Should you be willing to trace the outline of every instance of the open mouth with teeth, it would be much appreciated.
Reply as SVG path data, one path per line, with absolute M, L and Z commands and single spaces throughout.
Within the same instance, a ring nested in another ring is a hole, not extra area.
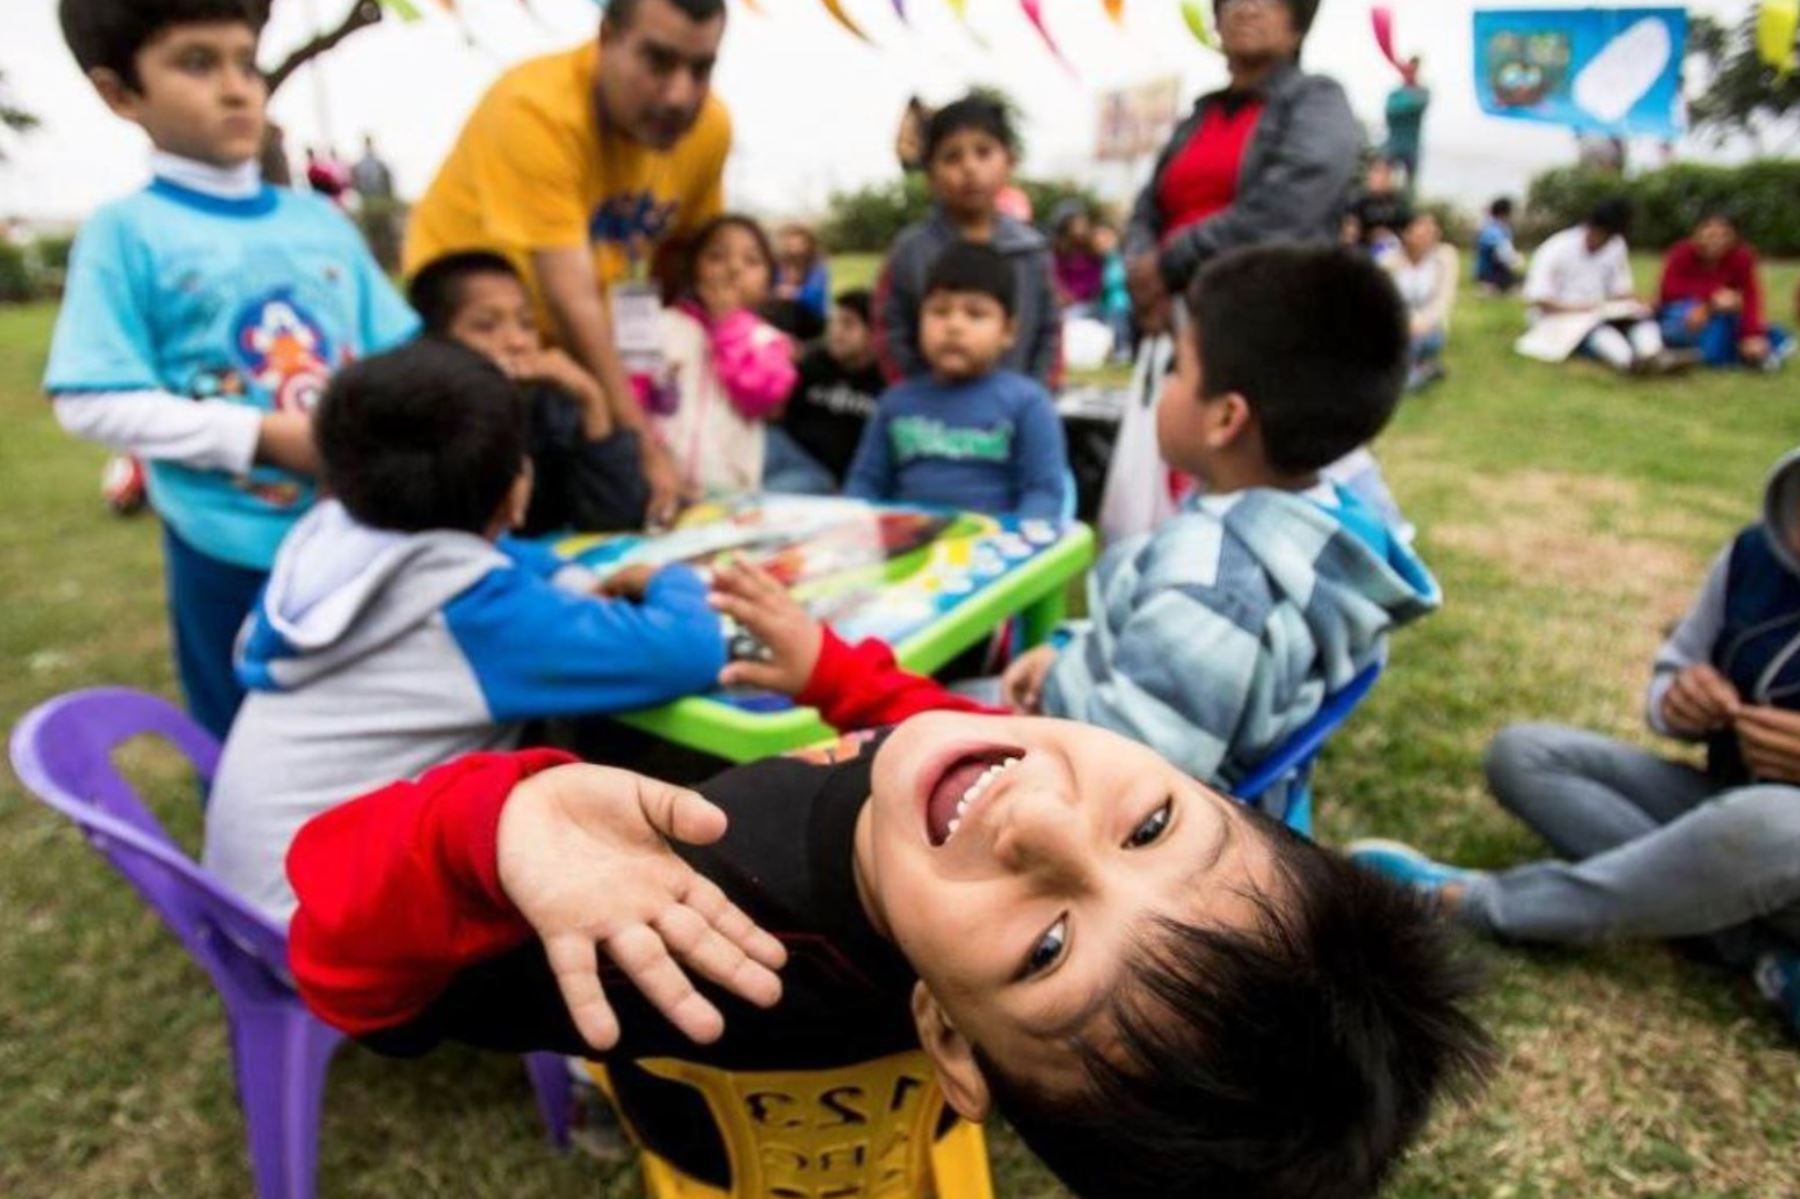
M 1022 760 L 1022 751 L 1007 747 L 988 747 L 962 756 L 949 765 L 933 787 L 927 801 L 926 820 L 928 841 L 934 847 L 940 847 L 949 842 L 995 782 Z

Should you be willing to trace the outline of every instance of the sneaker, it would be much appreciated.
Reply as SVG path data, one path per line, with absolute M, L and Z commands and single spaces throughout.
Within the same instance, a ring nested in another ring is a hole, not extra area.
M 1354 841 L 1345 848 L 1345 855 L 1355 864 L 1363 869 L 1424 893 L 1431 894 L 1448 884 L 1466 884 L 1480 877 L 1480 872 L 1452 867 L 1434 861 L 1412 847 L 1396 841 L 1374 838 Z
M 1760 957 L 1753 969 L 1753 978 L 1758 990 L 1766 1000 L 1776 1007 L 1788 1036 L 1800 1041 L 1800 954 L 1788 952 L 1771 952 Z

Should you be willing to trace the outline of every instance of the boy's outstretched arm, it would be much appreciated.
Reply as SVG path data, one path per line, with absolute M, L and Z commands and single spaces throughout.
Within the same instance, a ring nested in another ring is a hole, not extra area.
M 768 649 L 768 660 L 732 662 L 720 673 L 721 684 L 759 687 L 794 696 L 799 703 L 819 708 L 823 721 L 842 732 L 889 726 L 919 712 L 943 710 L 995 713 L 1004 711 L 951 692 L 933 679 L 900 669 L 886 643 L 871 638 L 850 646 L 805 610 L 772 575 L 742 560 L 716 573 L 712 604 L 747 628 Z
M 434 1021 L 431 1035 L 512 1048 L 579 1049 L 578 1041 L 601 1051 L 617 1042 L 619 1028 L 599 982 L 599 947 L 681 1031 L 699 1041 L 715 1040 L 723 1028 L 717 1009 L 694 989 L 682 964 L 758 1005 L 777 1002 L 783 949 L 669 850 L 666 837 L 702 844 L 724 835 L 725 816 L 694 793 L 624 772 L 579 765 L 557 751 L 472 755 L 334 809 L 304 826 L 288 855 L 288 872 L 300 902 L 290 929 L 290 966 L 308 1006 L 326 1022 L 361 1038 L 389 1033 L 419 1019 L 478 965 L 487 972 L 472 988 L 479 996 Z M 544 954 L 532 957 L 510 952 L 527 944 L 535 931 Z
M 1040 393 L 1019 412 L 1015 466 L 1019 481 L 1016 516 L 1027 519 L 1056 520 L 1064 510 L 1069 471 L 1065 432 L 1048 393 Z

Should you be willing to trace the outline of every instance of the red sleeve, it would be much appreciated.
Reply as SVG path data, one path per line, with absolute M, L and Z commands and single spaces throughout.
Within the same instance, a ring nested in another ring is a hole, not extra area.
M 1659 305 L 1665 305 L 1684 300 L 1706 300 L 1710 298 L 1710 290 L 1706 285 L 1706 281 L 1696 269 L 1698 258 L 1689 242 L 1683 241 L 1673 247 L 1665 258 L 1659 294 Z
M 356 1037 L 401 1024 L 421 1014 L 461 969 L 525 942 L 533 933 L 503 892 L 498 879 L 497 834 L 501 812 L 513 788 L 527 776 L 576 760 L 558 750 L 472 754 L 430 771 L 415 782 L 400 782 L 325 812 L 304 825 L 289 851 L 286 871 L 300 903 L 289 930 L 289 964 L 302 997 L 319 1019 Z
M 896 664 L 890 647 L 873 637 L 851 646 L 825 628 L 819 658 L 804 690 L 795 698 L 799 704 L 817 707 L 828 725 L 845 732 L 888 726 L 925 711 L 959 711 L 984 714 L 1005 714 L 1007 709 L 994 707 L 954 693 L 932 679 L 903 670 Z
M 1763 336 L 1767 331 L 1763 302 L 1758 274 L 1758 263 L 1755 253 L 1746 245 L 1739 245 L 1733 254 L 1734 265 L 1740 277 L 1738 286 L 1743 298 L 1739 332 L 1741 337 Z

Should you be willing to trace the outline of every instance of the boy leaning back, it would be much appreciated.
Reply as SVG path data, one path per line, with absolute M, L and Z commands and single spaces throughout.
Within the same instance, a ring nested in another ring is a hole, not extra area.
M 147 460 L 151 498 L 163 521 L 167 591 L 177 668 L 189 710 L 215 736 L 223 737 L 243 696 L 231 669 L 232 646 L 285 533 L 313 499 L 310 408 L 332 372 L 348 361 L 411 337 L 417 324 L 343 214 L 317 197 L 264 184 L 256 167 L 265 129 L 266 84 L 255 62 L 262 7 L 245 0 L 62 0 L 63 33 L 81 68 L 114 114 L 143 128 L 152 143 L 152 181 L 144 190 L 102 208 L 84 227 L 75 245 L 45 381 L 60 424 L 76 435 Z

